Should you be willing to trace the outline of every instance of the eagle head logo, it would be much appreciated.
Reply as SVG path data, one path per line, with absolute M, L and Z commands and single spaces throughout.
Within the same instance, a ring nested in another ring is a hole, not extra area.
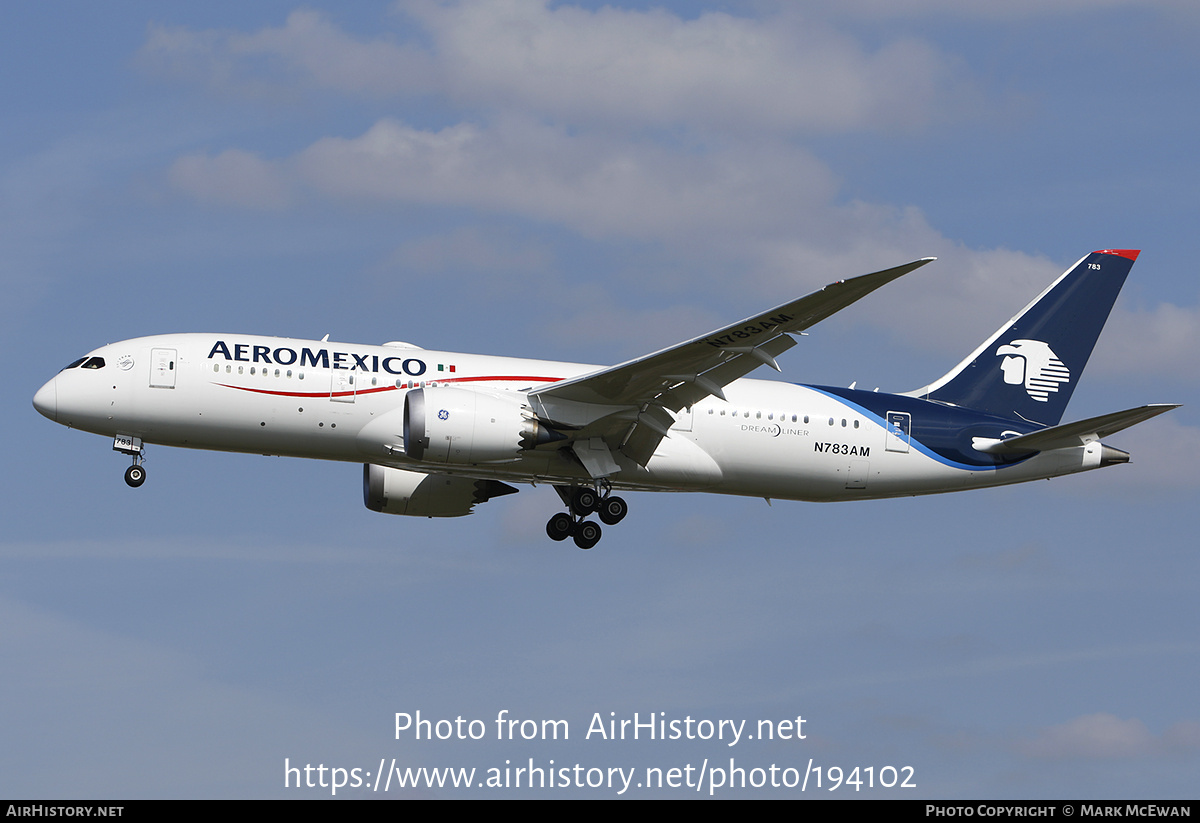
M 1006 384 L 1022 385 L 1032 400 L 1047 403 L 1050 393 L 1058 391 L 1059 384 L 1070 382 L 1070 371 L 1045 342 L 1027 339 L 1016 339 L 998 349 L 995 355 L 1004 357 L 1000 365 Z

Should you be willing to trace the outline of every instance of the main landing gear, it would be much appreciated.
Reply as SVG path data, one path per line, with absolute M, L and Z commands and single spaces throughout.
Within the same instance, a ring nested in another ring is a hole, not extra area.
M 571 537 L 580 549 L 590 549 L 598 543 L 602 535 L 602 530 L 599 524 L 586 519 L 593 512 L 597 513 L 600 520 L 607 525 L 616 525 L 628 514 L 628 506 L 622 498 L 611 495 L 611 486 L 605 481 L 599 481 L 595 488 L 558 486 L 554 487 L 570 511 L 557 513 L 548 521 L 546 529 L 549 537 L 557 542 Z

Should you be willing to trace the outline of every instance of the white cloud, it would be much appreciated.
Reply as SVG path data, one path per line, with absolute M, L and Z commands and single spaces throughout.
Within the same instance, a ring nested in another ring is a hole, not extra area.
M 426 86 L 432 67 L 424 54 L 383 39 L 370 42 L 358 41 L 341 31 L 319 12 L 302 10 L 291 13 L 282 27 L 266 28 L 254 33 L 212 30 L 196 31 L 181 27 L 152 25 L 138 58 L 149 71 L 200 82 L 222 93 L 259 97 L 289 95 L 288 90 L 311 86 L 356 94 L 385 95 L 423 90 Z
M 283 207 L 291 198 L 287 181 L 278 166 L 251 153 L 236 149 L 229 149 L 217 155 L 193 154 L 179 158 L 168 171 L 168 179 L 172 185 L 200 200 L 258 209 L 271 209 Z
M 461 99 L 533 109 L 577 122 L 618 121 L 657 125 L 684 123 L 725 130 L 840 131 L 848 129 L 915 126 L 928 121 L 938 101 L 955 82 L 944 58 L 923 42 L 894 38 L 874 51 L 818 21 L 783 12 L 756 21 L 711 11 L 688 21 L 662 10 L 634 11 L 604 7 L 593 12 L 565 4 L 550 8 L 545 0 L 509 0 L 505 2 L 413 3 L 402 6 L 428 30 L 452 94 Z
M 1002 21 L 1020 21 L 1037 18 L 1095 12 L 1107 8 L 1131 7 L 1140 10 L 1151 7 L 1195 18 L 1196 5 L 1188 0 L 1012 0 L 1006 3 L 963 3 L 956 0 L 822 0 L 818 5 L 833 14 L 866 18 L 876 21 L 934 15 Z
M 913 278 L 885 304 L 868 306 L 871 321 L 888 327 L 897 335 L 928 350 L 962 358 L 1039 294 L 1064 269 L 1061 265 L 1026 253 L 1005 249 L 971 250 L 937 237 L 928 237 L 939 259 Z M 947 362 L 947 369 L 959 361 Z
M 607 290 L 594 285 L 569 288 L 554 299 L 556 309 L 544 323 L 543 335 L 556 345 L 580 346 L 605 353 L 601 358 L 617 362 L 651 352 L 704 333 L 728 323 L 732 318 L 718 316 L 686 304 L 675 303 L 664 308 L 633 308 L 614 304 Z
M 1004 249 L 972 251 L 945 239 L 916 207 L 840 201 L 837 175 L 789 135 L 805 130 L 853 131 L 920 124 L 958 92 L 946 79 L 952 61 L 921 44 L 892 38 L 870 50 L 842 32 L 788 9 L 756 20 L 711 12 L 686 20 L 665 11 L 589 10 L 537 0 L 405 4 L 399 6 L 405 40 L 354 38 L 318 12 L 294 12 L 283 25 L 250 34 L 153 28 L 143 55 L 217 82 L 306 84 L 347 94 L 394 95 L 425 93 L 475 107 L 476 117 L 426 129 L 387 115 L 358 136 L 326 136 L 290 157 L 272 159 L 237 150 L 181 157 L 169 172 L 172 184 L 205 201 L 254 208 L 279 208 L 303 192 L 333 201 L 475 210 L 557 225 L 593 239 L 633 239 L 662 245 L 693 266 L 686 285 L 725 290 L 734 272 L 740 289 L 770 302 L 843 278 L 932 254 L 940 261 L 854 311 L 857 317 L 948 359 L 947 368 L 1041 290 L 1063 267 L 1042 258 Z M 1195 311 L 1161 307 L 1150 317 L 1115 314 L 1113 325 L 1148 324 L 1156 333 L 1136 336 L 1118 361 L 1133 369 L 1155 351 L 1191 371 L 1200 325 Z M 429 244 L 402 250 L 406 256 L 434 253 Z M 655 129 L 683 126 L 667 140 Z
M 540 244 L 519 242 L 475 226 L 467 226 L 443 234 L 422 237 L 403 244 L 392 255 L 387 268 L 443 273 L 463 268 L 473 271 L 520 271 L 527 286 L 530 275 L 547 271 L 552 259 L 549 249 Z
M 587 237 L 686 238 L 699 234 L 711 241 L 719 237 L 753 237 L 790 228 L 801 215 L 813 215 L 834 196 L 837 185 L 828 170 L 802 149 L 761 144 L 749 159 L 743 151 L 720 148 L 705 152 L 674 152 L 650 142 L 627 142 L 592 134 L 576 135 L 559 128 L 510 117 L 489 128 L 465 122 L 436 131 L 419 129 L 386 117 L 356 138 L 325 137 L 317 141 L 294 158 L 296 177 L 325 196 L 355 200 L 476 208 L 564 225 Z M 215 158 L 208 180 L 222 180 Z
M 1180 416 L 1185 410 L 1171 412 L 1106 439 L 1109 444 L 1127 451 L 1131 454 L 1131 465 L 1104 474 L 1105 484 L 1120 489 L 1123 494 L 1157 494 L 1164 490 L 1195 488 L 1200 482 L 1200 429 L 1183 424 Z M 1090 488 L 1081 486 L 1075 493 L 1085 494 Z
M 200 199 L 249 207 L 277 207 L 301 191 L 342 202 L 473 209 L 563 226 L 583 236 L 601 239 L 631 239 L 660 243 L 694 264 L 686 284 L 728 293 L 730 272 L 736 272 L 738 291 L 760 294 L 763 301 L 784 300 L 836 280 L 934 254 L 940 261 L 855 311 L 860 319 L 891 329 L 897 336 L 952 356 L 964 354 L 1041 290 L 1062 268 L 1058 265 L 1009 250 L 972 251 L 952 244 L 929 225 L 920 210 L 859 203 L 838 206 L 836 177 L 803 148 L 768 140 L 681 153 L 649 141 L 631 141 L 593 133 L 580 134 L 510 116 L 491 126 L 464 122 L 438 130 L 419 129 L 394 119 L 382 118 L 357 138 L 324 137 L 288 159 L 269 160 L 237 150 L 184 157 L 171 169 L 171 182 Z M 406 247 L 397 262 L 430 265 L 429 256 L 468 258 L 494 269 L 493 250 L 469 232 Z M 605 326 L 603 310 L 587 313 Z
M 317 12 L 294 11 L 282 27 L 265 28 L 252 34 L 153 26 L 140 56 L 151 69 L 197 80 L 233 94 L 308 87 L 376 96 L 433 92 L 488 110 L 517 108 L 567 122 L 658 127 L 680 125 L 746 133 L 915 128 L 959 110 L 975 96 L 960 67 L 925 42 L 895 36 L 873 49 L 815 19 L 804 18 L 789 10 L 755 20 L 710 11 L 688 21 L 663 10 L 636 11 L 605 7 L 594 11 L 537 0 L 441 3 L 419 1 L 401 4 L 404 43 L 385 36 L 367 41 L 353 38 Z
M 1097 347 L 1095 361 L 1103 373 L 1122 375 L 1159 374 L 1194 380 L 1200 376 L 1200 363 L 1195 355 L 1200 349 L 1200 306 L 1183 307 L 1161 302 L 1152 309 L 1142 308 L 1125 309 L 1118 307 L 1111 317 Z
M 1176 749 L 1195 749 L 1200 743 L 1200 724 L 1187 721 L 1175 724 L 1157 737 L 1150 732 L 1142 721 L 1135 718 L 1123 720 L 1110 713 L 1097 713 L 1076 718 L 1066 723 L 1044 729 L 1033 739 L 1024 743 L 1021 747 L 1027 755 L 1045 758 L 1079 758 L 1098 759 L 1132 757 L 1162 753 Z
M 385 38 L 367 42 L 356 40 L 338 29 L 318 12 L 299 10 L 290 14 L 283 28 L 268 28 L 249 35 L 230 35 L 228 42 L 230 56 L 249 58 L 265 55 L 275 58 L 285 65 L 301 70 L 321 87 L 352 93 L 383 94 L 420 90 L 428 86 L 428 73 L 434 68 L 422 53 L 410 46 L 399 45 Z
M 232 87 L 266 83 L 316 86 L 347 94 L 402 95 L 420 92 L 475 107 L 476 116 L 439 128 L 422 128 L 386 115 L 357 137 L 325 136 L 291 157 L 273 159 L 236 150 L 184 157 L 170 170 L 171 183 L 205 201 L 256 208 L 279 208 L 302 192 L 344 202 L 472 209 L 558 225 L 590 238 L 639 240 L 663 245 L 692 266 L 687 285 L 727 289 L 733 272 L 740 289 L 778 300 L 841 278 L 949 250 L 975 268 L 994 268 L 996 253 L 984 253 L 985 262 L 948 244 L 916 208 L 838 202 L 839 182 L 831 170 L 788 136 L 803 131 L 848 131 L 919 126 L 958 93 L 952 61 L 919 42 L 889 36 L 876 48 L 787 8 L 757 20 L 710 12 L 688 20 L 663 10 L 586 9 L 536 0 L 400 4 L 398 38 L 356 39 L 317 12 L 294 12 L 283 25 L 251 33 L 152 29 L 142 56 L 168 69 Z M 948 316 L 967 324 L 980 305 L 977 293 L 957 285 L 926 300 L 919 286 L 907 300 L 905 320 Z M 931 324 L 903 322 L 901 335 Z
M 809 274 L 817 278 L 808 285 L 819 286 L 832 279 L 863 274 L 931 255 L 938 259 L 849 309 L 846 317 L 889 331 L 895 338 L 944 358 L 947 371 L 1023 307 L 1060 274 L 1064 267 L 1044 258 L 1008 249 L 970 249 L 949 240 L 929 225 L 920 209 L 890 207 L 858 203 L 845 207 L 832 206 L 815 212 L 815 220 L 785 239 L 762 241 L 764 280 L 773 284 L 774 293 L 788 293 L 799 277 Z M 903 390 L 917 386 L 889 386 L 888 390 Z

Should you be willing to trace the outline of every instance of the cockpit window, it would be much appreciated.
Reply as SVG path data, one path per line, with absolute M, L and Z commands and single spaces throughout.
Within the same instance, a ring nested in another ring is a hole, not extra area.
M 91 357 L 82 364 L 81 368 L 88 369 L 102 369 L 105 365 L 105 360 L 101 357 Z
M 72 362 L 68 365 L 63 368 L 63 370 L 67 370 L 75 368 L 80 366 L 83 362 L 89 358 L 83 357 Z

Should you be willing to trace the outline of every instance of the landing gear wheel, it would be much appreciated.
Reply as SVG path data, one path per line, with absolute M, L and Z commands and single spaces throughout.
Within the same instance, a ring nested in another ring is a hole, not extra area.
M 600 502 L 598 515 L 601 521 L 607 525 L 614 525 L 620 522 L 628 514 L 628 504 L 620 497 L 611 496 L 604 499 Z
M 576 527 L 573 535 L 575 544 L 581 549 L 590 549 L 598 543 L 602 535 L 602 531 L 600 527 L 597 523 L 590 521 L 581 521 Z
M 568 514 L 560 512 L 554 515 L 548 522 L 546 528 L 547 534 L 552 540 L 561 541 L 570 536 L 573 529 L 572 519 Z
M 599 504 L 600 497 L 593 489 L 580 487 L 574 490 L 571 497 L 570 507 L 573 512 L 580 517 L 585 517 L 595 511 Z
M 144 469 L 141 465 L 132 465 L 126 471 L 124 475 L 125 482 L 131 487 L 136 488 L 141 486 L 144 482 L 146 478 L 146 473 Z

